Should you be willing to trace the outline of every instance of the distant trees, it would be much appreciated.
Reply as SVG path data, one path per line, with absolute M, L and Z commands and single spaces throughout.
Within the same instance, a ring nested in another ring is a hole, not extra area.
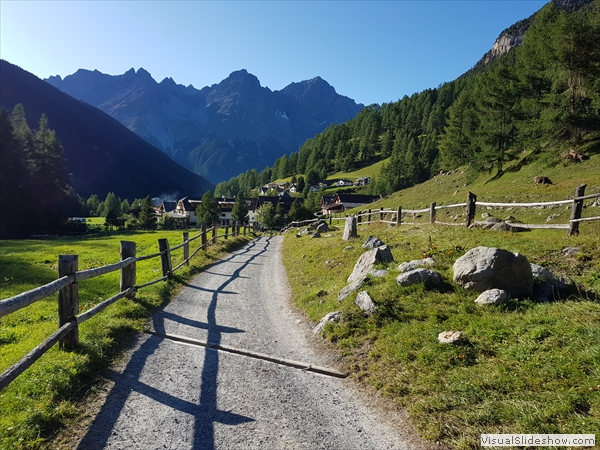
M 54 131 L 50 129 L 48 119 L 44 114 L 40 117 L 37 130 L 32 131 L 27 124 L 24 106 L 17 104 L 10 115 L 5 108 L 0 111 L 0 195 L 0 238 L 20 237 L 35 232 L 58 231 L 65 222 L 73 207 L 77 210 L 79 203 L 78 197 L 70 185 L 63 148 Z

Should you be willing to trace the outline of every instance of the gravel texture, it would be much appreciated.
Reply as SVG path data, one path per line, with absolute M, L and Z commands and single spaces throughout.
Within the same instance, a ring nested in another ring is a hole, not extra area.
M 139 338 L 122 369 L 116 369 L 108 375 L 114 383 L 103 405 L 79 445 L 80 449 L 351 449 L 424 449 L 437 447 L 418 438 L 400 415 L 373 407 L 374 399 L 358 389 L 353 381 L 320 375 L 254 358 L 182 343 L 147 334 Z M 180 336 L 336 369 L 336 360 L 332 353 L 320 350 L 310 326 L 293 306 L 281 258 L 281 236 L 259 238 L 210 267 L 191 281 L 165 308 L 154 315 L 152 325 L 157 333 Z

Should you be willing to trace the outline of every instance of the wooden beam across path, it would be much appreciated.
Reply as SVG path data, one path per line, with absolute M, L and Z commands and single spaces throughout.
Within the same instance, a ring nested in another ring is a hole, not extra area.
M 299 369 L 304 371 L 311 372 L 338 378 L 346 378 L 349 373 L 344 373 L 331 369 L 286 359 L 270 356 L 265 354 L 219 344 L 214 344 L 178 335 L 160 333 L 153 330 L 147 330 L 146 333 L 152 335 L 165 339 L 203 347 L 210 349 L 223 351 L 266 361 L 274 363 Z

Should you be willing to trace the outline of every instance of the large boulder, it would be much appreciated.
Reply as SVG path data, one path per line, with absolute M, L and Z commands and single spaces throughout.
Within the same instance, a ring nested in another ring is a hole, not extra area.
M 469 251 L 455 262 L 453 267 L 454 273 L 453 281 L 466 289 L 481 292 L 494 288 L 505 290 L 512 298 L 520 298 L 531 297 L 533 293 L 533 279 L 531 267 L 525 256 L 502 249 L 486 247 L 477 247 Z
M 350 216 L 352 217 L 347 217 L 345 222 L 345 226 L 342 239 L 344 240 L 348 240 L 353 239 L 358 237 L 357 228 L 357 220 L 355 216 Z
M 355 281 L 364 279 L 367 274 L 373 269 L 376 264 L 393 262 L 394 259 L 390 249 L 387 245 L 386 245 L 367 251 L 360 256 L 352 272 L 346 282 L 351 283 Z

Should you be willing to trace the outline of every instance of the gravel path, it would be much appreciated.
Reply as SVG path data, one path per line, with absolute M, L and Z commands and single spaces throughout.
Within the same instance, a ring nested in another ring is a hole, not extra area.
M 147 334 L 139 339 L 122 371 L 114 371 L 109 375 L 115 383 L 78 449 L 339 449 L 422 449 L 435 447 L 416 438 L 398 418 L 367 406 L 351 380 L 324 376 L 258 359 L 183 343 Z M 332 354 L 316 351 L 309 325 L 293 308 L 281 258 L 281 237 L 263 237 L 252 242 L 209 268 L 191 281 L 166 308 L 153 316 L 154 331 L 161 334 L 174 335 L 326 367 L 336 368 Z

